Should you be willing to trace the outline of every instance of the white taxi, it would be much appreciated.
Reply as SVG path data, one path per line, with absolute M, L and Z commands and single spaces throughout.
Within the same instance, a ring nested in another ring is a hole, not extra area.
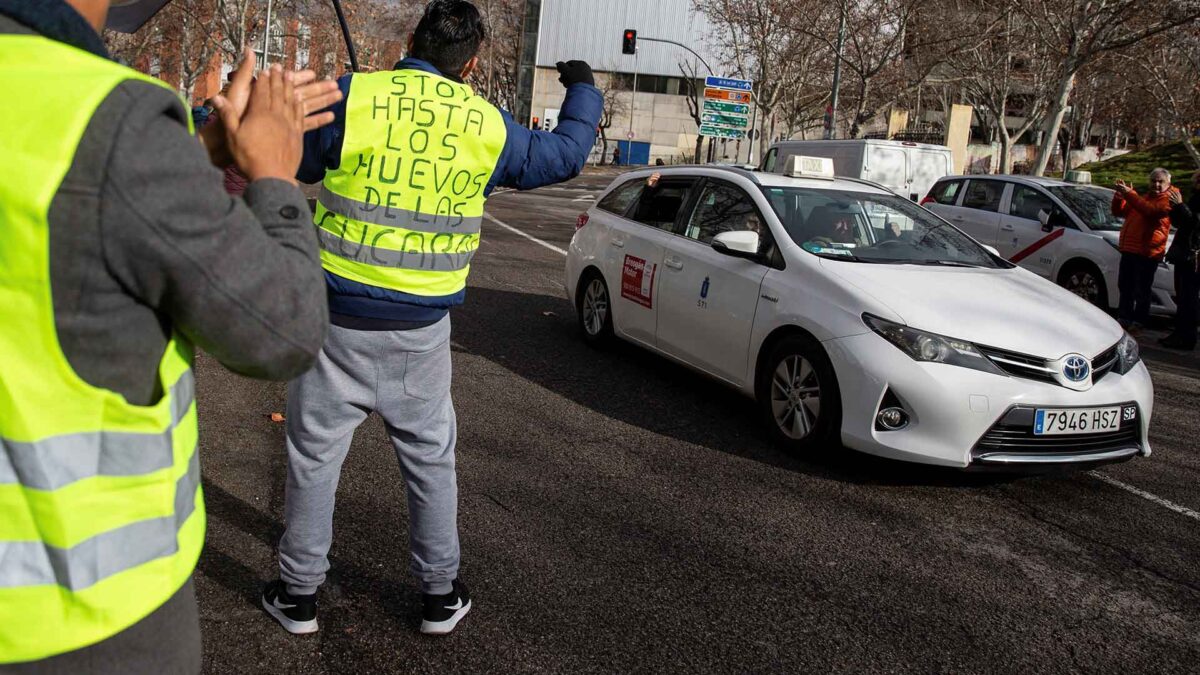
M 865 180 L 833 178 L 830 161 L 798 156 L 785 176 L 717 166 L 666 168 L 652 187 L 650 169 L 622 174 L 578 221 L 566 263 L 566 282 L 585 340 L 598 345 L 617 335 L 756 397 L 768 432 L 788 449 L 805 452 L 844 445 L 857 450 L 902 460 L 957 467 L 1008 467 L 1051 464 L 1090 465 L 1150 454 L 1147 434 L 1152 410 L 1153 386 L 1135 343 L 1108 315 L 1073 294 L 1005 260 L 918 205 Z
M 1079 184 L 1043 177 L 1000 175 L 996 176 L 949 176 L 940 179 L 921 203 L 932 212 L 948 220 L 980 242 L 994 247 L 1006 259 L 1058 284 L 1100 307 L 1116 309 L 1118 302 L 1119 236 L 1124 219 L 1111 213 L 1113 190 L 1089 184 Z M 1173 270 L 1164 261 L 1157 269 L 1152 291 L 1151 311 L 1156 314 L 1173 315 L 1176 310 Z

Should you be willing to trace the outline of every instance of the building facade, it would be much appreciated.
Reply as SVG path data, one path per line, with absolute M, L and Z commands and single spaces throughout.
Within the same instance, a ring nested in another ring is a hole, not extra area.
M 575 59 L 588 61 L 596 73 L 597 86 L 605 93 L 608 127 L 602 130 L 608 142 L 608 159 L 620 141 L 624 159 L 642 163 L 691 161 L 696 148 L 698 126 L 688 106 L 690 75 L 700 78 L 699 95 L 703 95 L 702 78 L 710 73 L 723 76 L 721 58 L 710 50 L 706 41 L 713 27 L 706 17 L 693 9 L 691 0 L 541 0 L 536 56 L 528 122 L 543 128 L 554 128 L 562 95 L 555 63 Z M 716 142 L 714 158 L 733 161 L 739 148 L 745 160 L 746 144 Z M 627 28 L 638 31 L 637 55 L 622 54 L 623 33 Z M 594 154 L 599 156 L 603 142 L 599 139 Z

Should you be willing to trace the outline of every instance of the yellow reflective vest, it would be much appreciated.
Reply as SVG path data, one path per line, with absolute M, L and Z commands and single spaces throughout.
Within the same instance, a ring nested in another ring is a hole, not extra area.
M 428 72 L 408 69 L 352 76 L 345 116 L 345 130 L 339 168 L 326 172 L 315 215 L 323 268 L 334 274 L 367 285 L 428 297 L 449 296 L 464 289 L 471 261 L 479 245 L 486 188 L 508 136 L 501 112 L 466 86 Z
M 0 90 L 11 93 L 0 107 L 0 155 L 9 168 L 0 182 L 0 663 L 30 661 L 81 648 L 108 638 L 139 621 L 172 597 L 191 576 L 204 541 L 205 517 L 200 484 L 191 346 L 177 336 L 167 344 L 158 371 L 164 397 L 152 406 L 131 406 L 121 394 L 89 385 L 72 370 L 58 342 L 51 291 L 48 211 L 98 105 L 123 81 L 134 79 L 159 82 L 87 52 L 38 36 L 0 34 Z

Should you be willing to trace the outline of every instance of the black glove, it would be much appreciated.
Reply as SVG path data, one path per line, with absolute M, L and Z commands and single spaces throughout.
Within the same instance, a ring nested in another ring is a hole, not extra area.
M 564 87 L 569 87 L 574 84 L 582 83 L 594 86 L 594 79 L 591 67 L 585 61 L 574 60 L 566 62 L 557 62 L 556 67 L 560 75 L 559 81 L 563 84 Z

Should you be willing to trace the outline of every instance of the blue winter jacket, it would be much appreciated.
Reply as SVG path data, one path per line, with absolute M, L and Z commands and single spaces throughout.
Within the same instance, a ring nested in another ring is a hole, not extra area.
M 581 171 L 593 145 L 603 106 L 602 96 L 596 86 L 576 84 L 568 88 L 561 107 L 558 125 L 552 132 L 531 130 L 514 120 L 508 112 L 501 111 L 507 130 L 507 140 L 485 191 L 485 196 L 498 186 L 531 189 L 568 180 Z M 450 308 L 465 301 L 465 289 L 453 295 L 437 297 L 418 296 L 360 283 L 326 272 L 331 320 L 335 325 L 366 330 L 384 330 L 414 328 L 432 324 L 445 316 Z M 297 177 L 302 183 L 322 182 L 327 170 L 337 169 L 340 163 L 345 124 L 346 99 L 350 96 L 351 74 L 338 80 L 344 99 L 330 109 L 335 113 L 335 122 L 307 133 L 304 140 L 304 157 Z M 430 63 L 408 57 L 397 64 L 394 70 L 413 69 L 441 75 Z

